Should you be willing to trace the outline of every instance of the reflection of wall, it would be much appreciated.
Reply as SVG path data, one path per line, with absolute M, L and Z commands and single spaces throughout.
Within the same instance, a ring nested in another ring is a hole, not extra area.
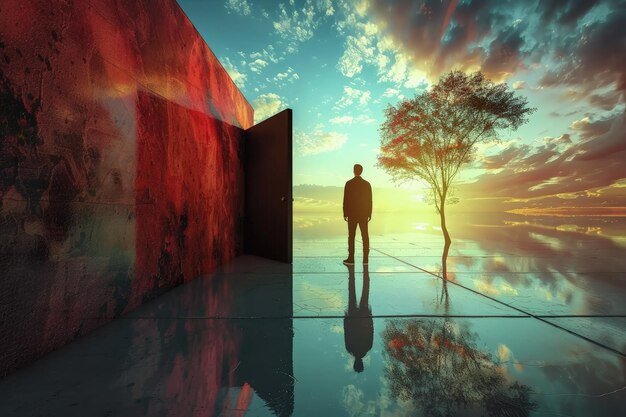
M 0 9 L 0 272 L 0 376 L 19 367 L 166 290 L 233 257 L 241 246 L 241 140 L 243 130 L 252 125 L 253 111 L 174 0 L 89 0 L 69 3 L 61 0 L 3 0 Z
M 246 296 L 234 297 L 233 313 L 240 317 L 267 317 L 269 311 L 271 319 L 257 320 L 234 320 L 239 337 L 239 363 L 234 373 L 236 385 L 244 387 L 250 386 L 276 417 L 288 417 L 292 415 L 294 408 L 293 334 L 293 274 L 289 273 L 263 276 L 263 285 L 256 285 L 252 288 L 237 287 L 238 294 L 250 294 Z M 271 312 L 267 307 L 272 306 Z
M 128 319 L 118 320 L 66 347 L 62 353 L 38 362 L 31 367 L 0 380 L 0 416 L 86 416 L 99 415 L 93 410 L 114 410 L 115 416 L 195 416 L 214 416 L 235 417 L 263 415 L 290 416 L 294 406 L 292 306 L 293 276 L 280 263 L 275 269 L 268 263 L 262 265 L 269 275 L 241 274 L 234 282 L 231 272 L 213 272 L 172 290 L 155 300 L 140 307 Z M 85 378 L 85 368 L 95 377 Z M 261 316 L 265 319 L 249 320 Z

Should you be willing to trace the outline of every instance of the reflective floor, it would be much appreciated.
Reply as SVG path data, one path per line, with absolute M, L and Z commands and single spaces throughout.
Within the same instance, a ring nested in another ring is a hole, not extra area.
M 532 218 L 497 216 L 457 218 L 450 227 L 454 241 L 446 257 L 438 228 L 431 221 L 380 217 L 371 223 L 371 253 L 368 267 L 358 264 L 349 269 L 340 262 L 346 256 L 345 223 L 323 216 L 300 216 L 294 220 L 294 264 L 290 266 L 245 255 L 214 273 L 177 288 L 149 304 L 0 381 L 0 416 L 289 416 L 626 416 L 626 218 Z

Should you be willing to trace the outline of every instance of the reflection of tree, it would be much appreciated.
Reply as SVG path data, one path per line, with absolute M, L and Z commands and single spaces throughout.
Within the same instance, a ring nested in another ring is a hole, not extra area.
M 439 303 L 444 305 L 446 313 L 448 312 L 449 308 L 449 297 L 447 283 L 448 285 L 447 264 L 447 260 L 449 249 L 451 245 L 451 241 L 445 241 L 445 244 L 442 255 L 442 291 Z
M 527 416 L 536 406 L 529 398 L 530 388 L 517 382 L 510 383 L 506 375 L 506 369 L 495 363 L 491 355 L 476 349 L 476 334 L 471 332 L 467 323 L 456 323 L 450 320 L 434 320 L 412 319 L 410 320 L 389 320 L 383 334 L 383 338 L 386 343 L 385 355 L 387 359 L 386 377 L 389 381 L 391 393 L 394 398 L 411 402 L 429 416 L 453 416 L 460 409 L 481 407 L 487 416 Z

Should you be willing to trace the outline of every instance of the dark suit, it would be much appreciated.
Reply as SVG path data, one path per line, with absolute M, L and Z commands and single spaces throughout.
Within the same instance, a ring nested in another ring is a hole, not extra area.
M 349 236 L 348 245 L 349 259 L 353 259 L 354 253 L 354 245 L 357 225 L 360 227 L 363 244 L 363 252 L 364 260 L 367 260 L 369 252 L 369 245 L 368 222 L 372 214 L 372 192 L 370 183 L 363 179 L 359 176 L 355 176 L 352 180 L 347 181 L 344 189 L 343 208 L 343 216 L 348 219 Z

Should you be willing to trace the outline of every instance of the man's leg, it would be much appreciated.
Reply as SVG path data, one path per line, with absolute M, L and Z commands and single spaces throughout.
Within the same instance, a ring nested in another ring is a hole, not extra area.
M 369 249 L 369 241 L 368 224 L 368 220 L 366 219 L 362 219 L 364 220 L 359 221 L 359 226 L 363 243 L 363 263 L 368 263 Z
M 348 238 L 348 260 L 352 261 L 354 258 L 355 244 L 355 240 L 356 230 L 358 222 L 352 218 L 348 218 L 348 229 L 349 233 Z

